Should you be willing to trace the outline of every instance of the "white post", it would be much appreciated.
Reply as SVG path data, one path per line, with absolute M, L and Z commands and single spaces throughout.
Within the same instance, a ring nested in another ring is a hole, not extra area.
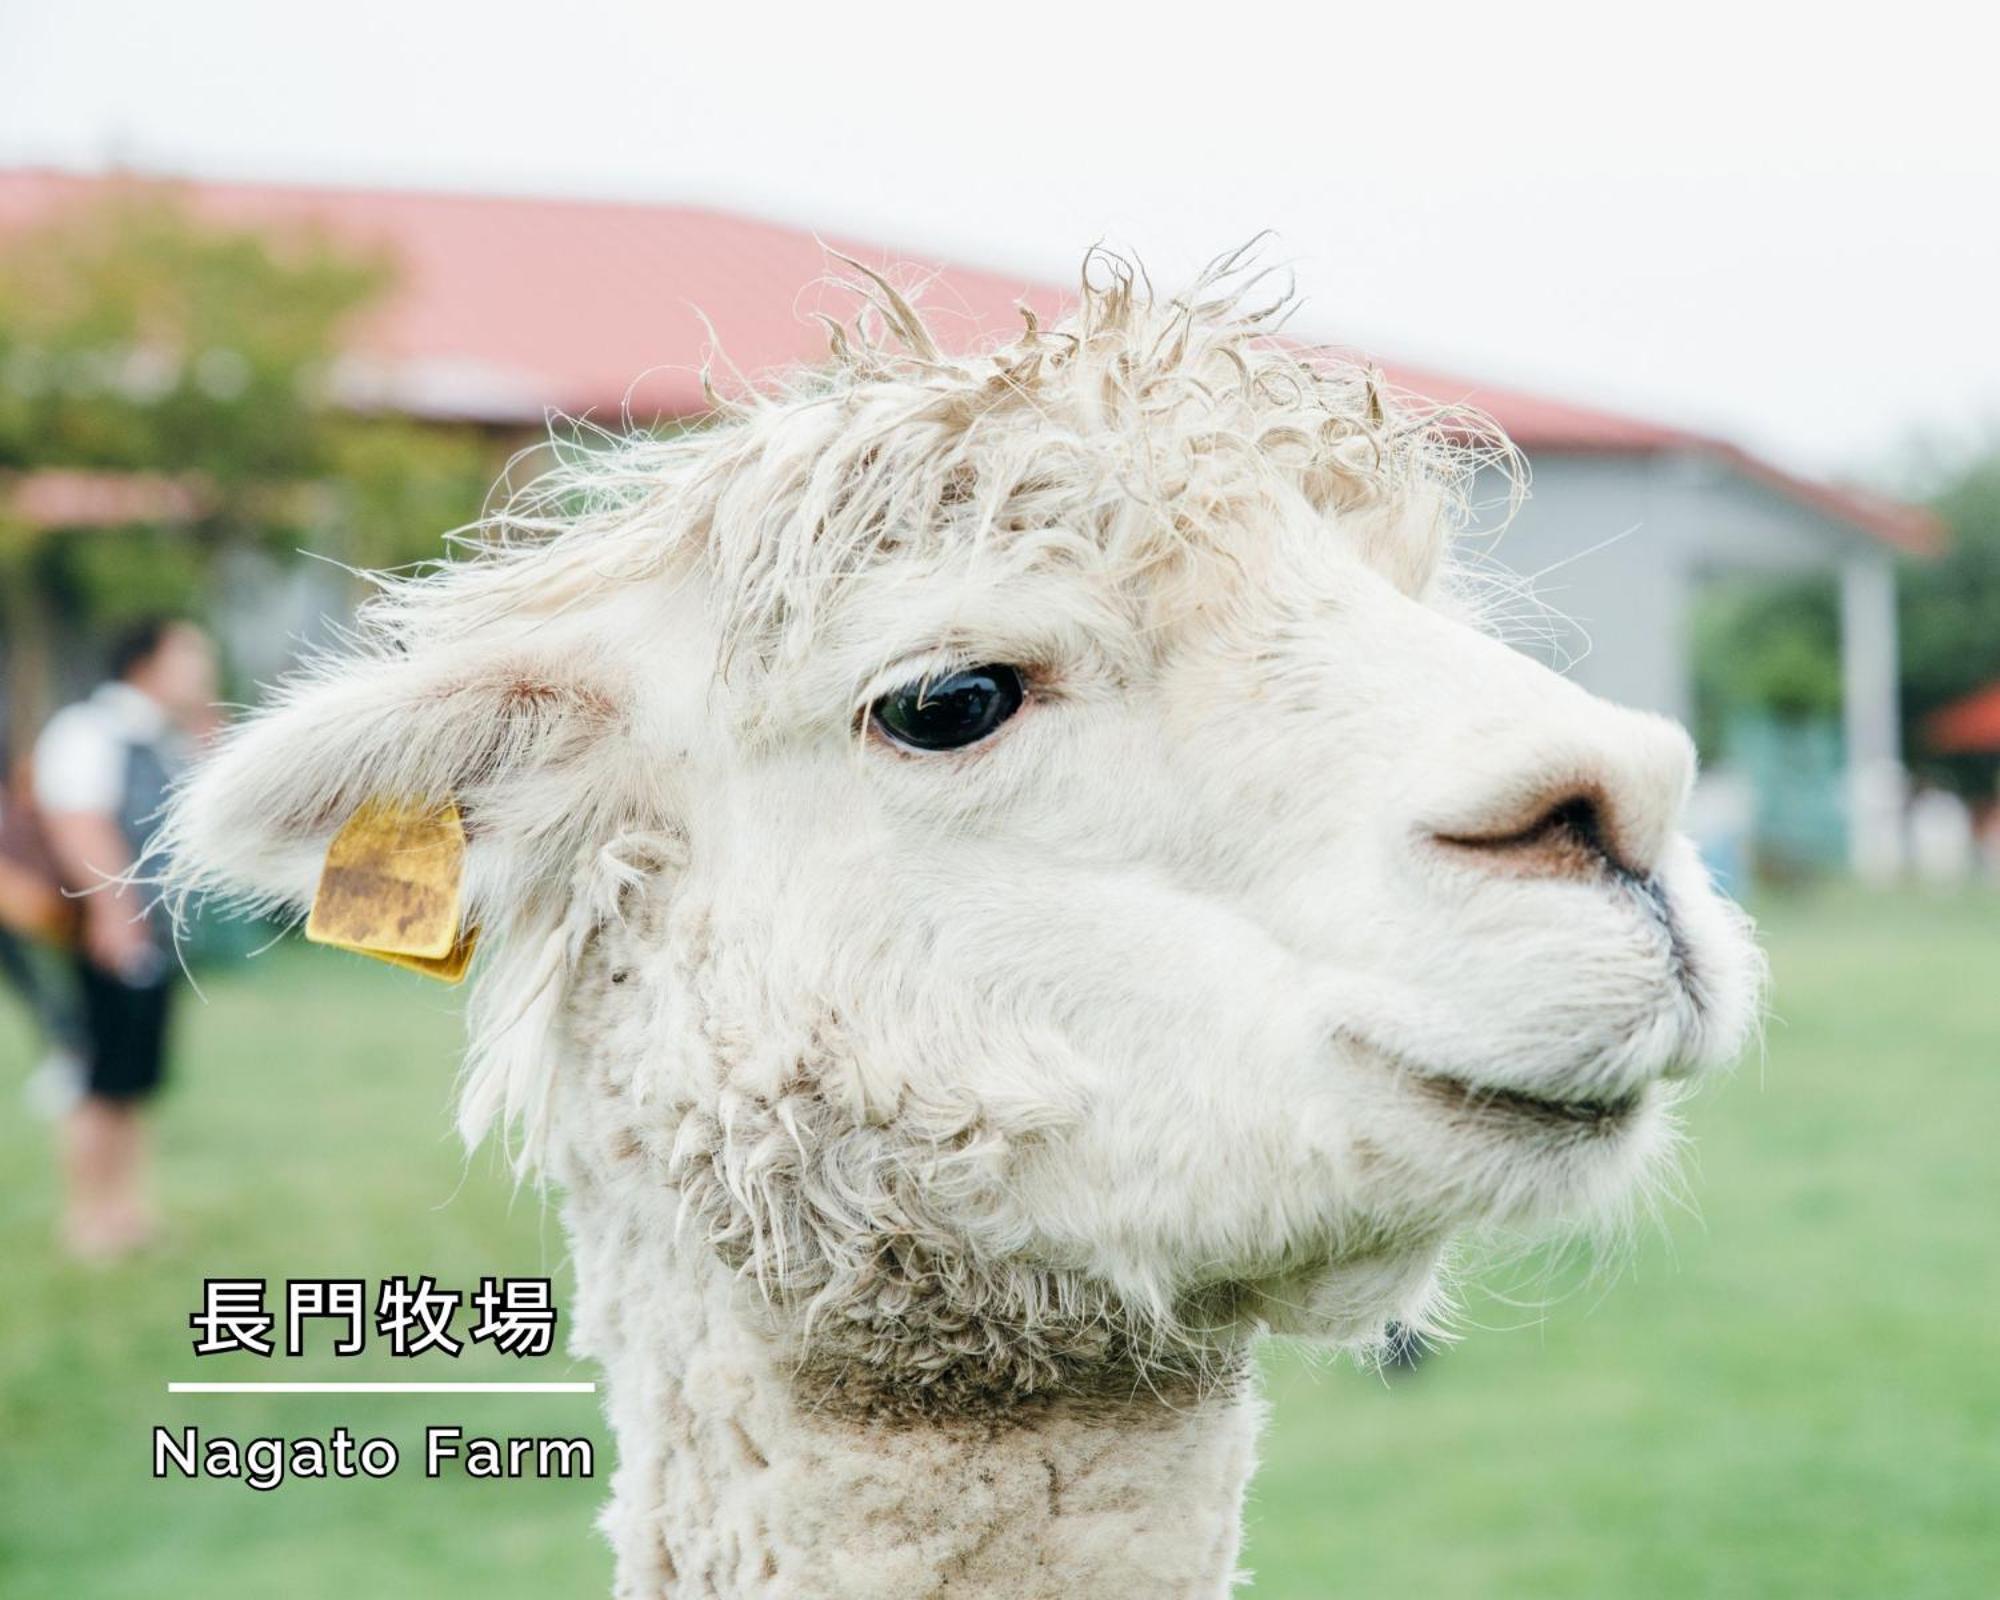
M 1843 704 L 1846 751 L 1850 861 L 1855 874 L 1871 883 L 1892 883 L 1902 871 L 1905 777 L 1900 757 L 1899 679 L 1894 561 L 1886 552 L 1865 552 L 1848 557 L 1841 569 Z

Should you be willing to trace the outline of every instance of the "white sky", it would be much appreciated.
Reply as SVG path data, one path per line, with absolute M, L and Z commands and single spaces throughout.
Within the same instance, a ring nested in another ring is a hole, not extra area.
M 198 174 L 702 202 L 879 241 L 919 260 L 948 258 L 1064 280 L 1096 238 L 1137 249 L 1163 280 L 1263 228 L 1275 228 L 1309 301 L 1298 327 L 1397 356 L 1714 429 L 1831 475 L 1881 475 L 1916 428 L 1963 436 L 2000 425 L 2000 145 L 1991 8 L 1960 5 L 1793 6 L 1453 4 L 1114 6 L 1102 2 L 782 7 L 770 2 L 353 0 L 309 7 L 254 0 L 0 0 L 0 160 L 98 168 L 109 161 Z

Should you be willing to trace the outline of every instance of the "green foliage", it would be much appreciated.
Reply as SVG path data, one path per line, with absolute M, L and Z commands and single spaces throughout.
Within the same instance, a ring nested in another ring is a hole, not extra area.
M 1752 713 L 1769 713 L 1786 722 L 1798 723 L 1839 716 L 1842 697 L 1837 591 L 1831 578 L 1783 579 L 1734 578 L 1710 583 L 1698 596 L 1693 622 L 1698 741 L 1706 755 L 1719 755 L 1727 749 L 1726 729 Z
M 477 513 L 497 470 L 495 445 L 474 429 L 412 425 L 395 418 L 347 419 L 332 440 L 332 475 L 344 561 L 361 568 L 391 568 L 443 554 L 442 534 L 471 520 Z
M 1933 712 L 1957 699 L 2000 681 L 2000 447 L 1946 472 L 1930 503 L 1947 527 L 1950 545 L 1940 557 L 1902 561 L 1898 572 L 1901 685 L 1906 758 L 1918 774 L 1975 798 L 1990 795 L 2000 774 L 2000 756 L 1938 756 L 1925 745 L 1924 722 Z M 1717 580 L 1700 594 L 1694 618 L 1698 738 L 1705 752 L 1715 755 L 1726 747 L 1724 729 L 1745 713 L 1762 711 L 1793 722 L 1838 717 L 1841 704 L 1839 601 L 1836 580 L 1830 578 Z
M 346 255 L 309 232 L 285 240 L 200 224 L 162 193 L 135 188 L 11 238 L 0 271 L 0 466 L 64 466 L 199 474 L 219 489 L 316 477 L 331 464 L 324 426 L 326 376 L 351 321 L 391 283 L 388 263 Z
M 151 613 L 196 614 L 203 606 L 206 573 L 201 554 L 188 539 L 155 526 L 75 530 L 59 540 L 45 540 L 37 547 L 33 582 L 65 614 L 87 613 L 100 623 L 115 626 Z
M 392 261 L 347 250 L 308 228 L 276 234 L 213 225 L 189 214 L 166 189 L 132 185 L 10 237 L 0 261 L 0 472 L 45 469 L 160 475 L 193 484 L 199 511 L 191 522 L 159 527 L 48 531 L 0 520 L 0 626 L 20 700 L 32 700 L 49 680 L 47 653 L 89 654 L 85 640 L 135 612 L 160 609 L 207 612 L 215 553 L 226 544 L 257 544 L 286 557 L 303 548 L 357 566 L 391 566 L 442 553 L 441 533 L 474 517 L 500 460 L 500 448 L 480 431 L 356 413 L 337 404 L 330 380 L 359 323 L 395 282 Z M 27 707 L 16 706 L 17 733 L 33 725 Z
M 1922 721 L 1944 704 L 2000 681 L 2000 446 L 1953 471 L 1931 502 L 1951 532 L 1951 548 L 1939 561 L 1906 563 L 1900 577 L 1903 706 L 1914 766 L 1970 795 L 1990 795 L 2000 770 L 2000 759 L 1993 756 L 1938 757 L 1924 747 Z

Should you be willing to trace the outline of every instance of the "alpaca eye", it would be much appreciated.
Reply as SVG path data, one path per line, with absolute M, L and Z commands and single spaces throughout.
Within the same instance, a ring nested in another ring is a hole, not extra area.
M 936 751 L 964 748 L 987 737 L 1019 710 L 1025 697 L 1020 673 L 1012 667 L 995 663 L 904 686 L 879 699 L 872 708 L 873 720 L 895 742 L 915 750 Z

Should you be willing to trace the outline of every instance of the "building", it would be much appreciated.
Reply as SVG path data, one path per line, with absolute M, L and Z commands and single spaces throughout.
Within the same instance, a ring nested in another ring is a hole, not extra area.
M 340 240 L 387 251 L 400 264 L 400 286 L 361 331 L 337 382 L 347 403 L 516 431 L 538 429 L 551 409 L 605 421 L 694 414 L 703 408 L 699 369 L 717 339 L 731 367 L 751 375 L 819 358 L 826 338 L 812 312 L 846 313 L 846 296 L 827 283 L 827 248 L 886 266 L 883 249 L 701 209 L 653 205 L 190 182 L 174 188 L 197 213 L 229 225 L 286 228 L 312 224 Z M 1492 415 L 1530 459 L 1534 489 L 1492 557 L 1528 577 L 1567 620 L 1546 645 L 1584 685 L 1615 699 L 1687 719 L 1693 706 L 1690 605 L 1698 585 L 1720 573 L 1835 572 L 1841 585 L 1850 846 L 1856 868 L 1875 876 L 1895 870 L 1902 786 L 1896 684 L 1895 559 L 1936 549 L 1942 532 L 1927 514 L 1857 491 L 1801 478 L 1728 442 L 1510 389 L 1387 361 L 1388 376 L 1403 388 L 1438 401 L 1467 401 Z M 1045 317 L 1061 305 L 1060 291 L 1002 274 L 950 266 L 931 279 L 922 299 L 947 341 L 1011 324 L 1023 302 Z M 37 221 L 121 181 L 30 171 L 0 174 L 0 232 Z M 71 510 L 105 489 L 14 485 L 15 515 L 36 496 Z

